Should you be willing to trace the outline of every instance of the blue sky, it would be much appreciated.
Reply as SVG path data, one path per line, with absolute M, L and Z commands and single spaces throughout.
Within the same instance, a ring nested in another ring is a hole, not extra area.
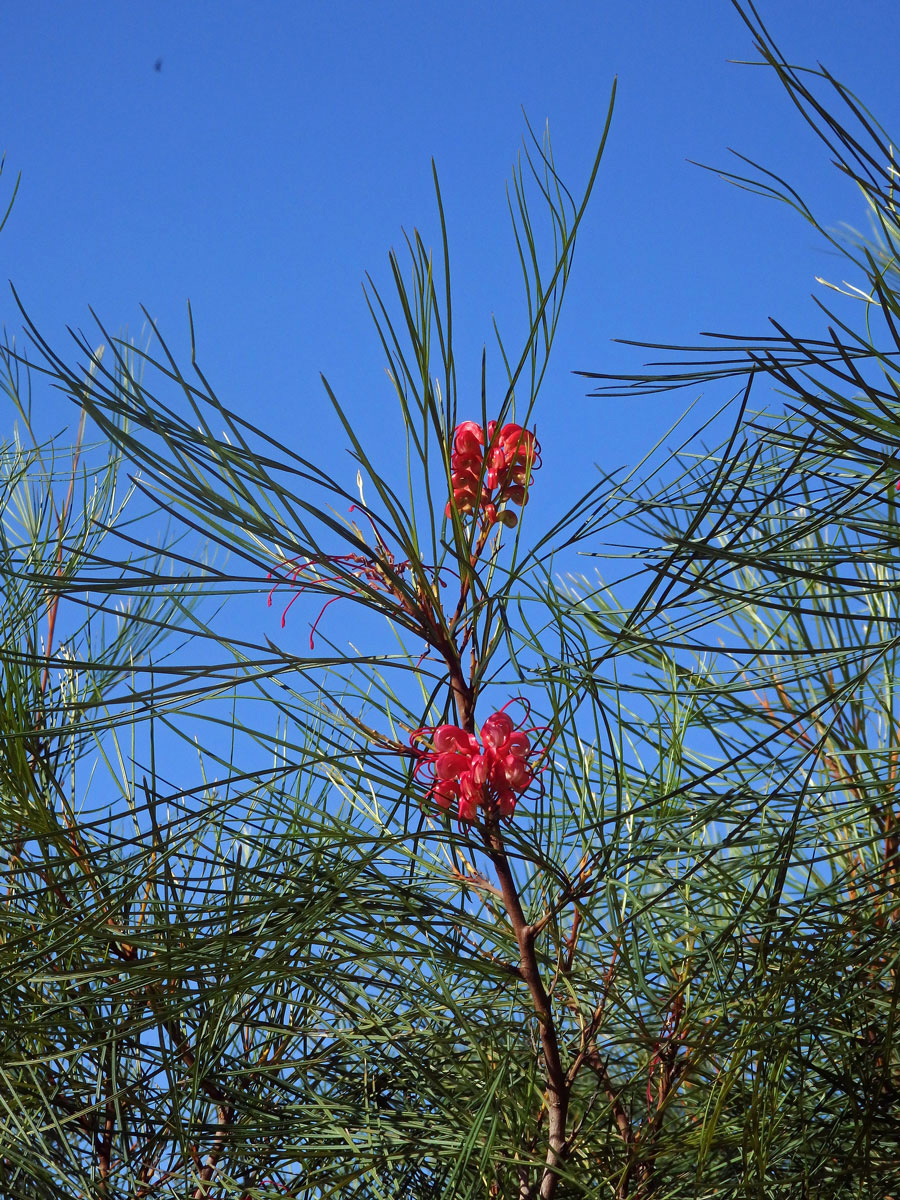
M 365 437 L 391 455 L 385 431 L 394 400 L 359 285 L 366 271 L 388 287 L 387 251 L 415 226 L 429 244 L 438 239 L 430 160 L 437 162 L 451 236 L 460 378 L 477 411 L 481 345 L 491 341 L 492 312 L 514 344 L 522 294 L 503 188 L 525 129 L 522 108 L 537 129 L 549 119 L 558 169 L 576 193 L 586 178 L 603 125 L 613 76 L 620 86 L 608 149 L 583 229 L 555 355 L 537 416 L 548 488 L 589 485 L 596 462 L 608 469 L 636 460 L 694 396 L 617 401 L 592 399 L 574 369 L 632 370 L 643 356 L 610 340 L 616 337 L 693 342 L 699 329 L 759 332 L 770 315 L 805 331 L 821 327 L 808 296 L 834 264 L 809 228 L 786 209 L 734 189 L 686 160 L 728 166 L 730 145 L 790 178 L 828 224 L 865 221 L 860 200 L 840 179 L 767 70 L 728 63 L 753 56 L 750 35 L 728 0 L 595 0 L 591 3 L 237 3 L 227 0 L 142 5 L 94 0 L 89 6 L 35 0 L 4 10 L 0 138 L 9 176 L 23 174 L 16 209 L 0 241 L 1 277 L 13 280 L 31 316 L 53 343 L 64 346 L 66 324 L 90 328 L 89 304 L 110 329 L 140 335 L 144 303 L 176 348 L 187 344 L 186 300 L 191 299 L 203 369 L 225 403 L 352 481 L 356 469 L 342 456 L 346 440 L 327 408 L 318 373 L 323 371 Z M 787 57 L 809 65 L 820 59 L 866 101 L 890 131 L 897 106 L 893 57 L 898 19 L 895 0 L 793 0 L 760 8 Z M 53 396 L 37 393 L 50 425 L 71 419 Z M 8 294 L 0 312 L 11 331 L 19 319 Z

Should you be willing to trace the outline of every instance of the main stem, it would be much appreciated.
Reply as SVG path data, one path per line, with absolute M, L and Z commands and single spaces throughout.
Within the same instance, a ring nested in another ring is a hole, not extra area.
M 521 976 L 528 987 L 539 1026 L 546 1075 L 549 1137 L 545 1164 L 536 1193 L 525 1175 L 520 1186 L 520 1200 L 529 1200 L 537 1194 L 540 1200 L 553 1200 L 558 1184 L 558 1168 L 564 1156 L 570 1087 L 562 1062 L 551 1002 L 542 979 L 535 949 L 536 931 L 526 919 L 504 844 L 502 833 L 496 818 L 489 818 L 482 831 L 485 850 L 495 869 L 506 913 L 514 932 L 519 950 Z M 447 646 L 445 652 L 459 725 L 469 733 L 475 733 L 474 696 L 464 677 L 456 648 Z

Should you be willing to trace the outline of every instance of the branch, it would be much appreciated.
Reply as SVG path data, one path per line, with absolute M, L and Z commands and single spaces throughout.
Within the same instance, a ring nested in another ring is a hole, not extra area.
M 499 827 L 494 823 L 485 827 L 483 834 L 485 847 L 499 878 L 504 905 L 519 947 L 521 976 L 528 987 L 539 1024 L 546 1076 L 549 1117 L 549 1138 L 546 1159 L 537 1195 L 543 1200 L 552 1200 L 558 1184 L 557 1168 L 561 1163 L 566 1147 L 566 1133 L 570 1088 L 562 1062 L 551 1002 L 543 983 L 535 949 L 536 931 L 525 918 Z M 519 1193 L 524 1197 L 533 1195 L 532 1189 L 524 1190 L 524 1184 Z
M 219 1125 L 210 1152 L 207 1157 L 206 1162 L 199 1174 L 200 1181 L 194 1191 L 192 1200 L 205 1200 L 209 1195 L 208 1185 L 211 1179 L 225 1144 L 228 1129 L 233 1122 L 234 1110 L 229 1104 L 217 1108 L 217 1113 Z

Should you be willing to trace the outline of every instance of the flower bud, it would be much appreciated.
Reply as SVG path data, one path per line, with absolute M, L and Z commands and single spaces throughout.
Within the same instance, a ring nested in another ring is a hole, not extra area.
M 514 813 L 516 805 L 516 795 L 511 791 L 499 791 L 497 795 L 497 810 L 500 816 L 504 818 L 510 818 Z
M 473 823 L 477 818 L 477 800 L 466 796 L 461 795 L 459 799 L 458 810 L 458 815 L 461 822 Z
M 454 452 L 451 458 L 451 466 L 454 473 L 465 472 L 469 473 L 477 480 L 480 474 L 483 460 L 481 454 L 470 454 Z
M 523 732 L 519 731 L 515 731 L 510 736 L 505 746 L 506 752 L 523 759 L 527 757 L 531 752 L 530 742 L 527 735 Z
M 512 720 L 506 712 L 498 712 L 487 718 L 481 729 L 482 743 L 498 748 L 504 744 L 511 736 L 515 728 Z
M 440 753 L 455 750 L 465 753 L 478 750 L 477 740 L 469 733 L 458 726 L 447 724 L 438 727 L 434 732 L 432 741 L 436 751 Z
M 435 801 L 439 808 L 446 810 L 451 806 L 452 802 L 458 798 L 459 792 L 458 784 L 454 781 L 448 780 L 440 780 L 435 783 L 432 791 Z
M 502 764 L 504 776 L 508 787 L 516 791 L 521 791 L 528 787 L 533 777 L 532 773 L 526 764 L 516 756 L 509 754 L 503 760 Z
M 434 765 L 434 772 L 437 780 L 450 780 L 458 778 L 461 773 L 467 769 L 468 759 L 466 755 L 456 751 L 448 751 L 437 756 Z
M 477 758 L 472 760 L 468 771 L 468 775 L 472 786 L 481 790 L 487 781 L 489 768 L 489 764 L 482 755 Z
M 457 426 L 454 432 L 454 448 L 457 452 L 467 454 L 478 454 L 484 443 L 484 434 L 481 426 L 472 421 L 464 421 Z

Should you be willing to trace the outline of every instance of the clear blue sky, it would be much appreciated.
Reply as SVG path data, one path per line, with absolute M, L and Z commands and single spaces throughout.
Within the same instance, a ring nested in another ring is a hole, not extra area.
M 463 384 L 477 409 L 479 356 L 495 310 L 512 341 L 520 289 L 503 188 L 524 130 L 522 106 L 537 128 L 549 119 L 560 172 L 576 191 L 586 176 L 602 126 L 613 75 L 619 76 L 619 97 L 609 146 L 582 235 L 568 304 L 538 420 L 549 478 L 587 481 L 594 460 L 608 468 L 634 460 L 690 398 L 594 401 L 572 369 L 633 369 L 641 356 L 610 343 L 617 336 L 691 342 L 699 329 L 760 331 L 769 315 L 810 328 L 815 275 L 832 265 L 810 230 L 784 209 L 735 190 L 685 160 L 726 166 L 731 145 L 797 182 L 826 222 L 863 222 L 862 206 L 836 175 L 768 72 L 727 62 L 752 56 L 750 37 L 728 0 L 604 0 L 554 5 L 516 2 L 242 3 L 226 0 L 64 3 L 34 0 L 3 8 L 0 142 L 10 176 L 22 172 L 20 199 L 0 243 L 0 278 L 11 278 L 40 328 L 58 345 L 66 323 L 89 328 L 89 304 L 113 330 L 140 331 L 142 302 L 177 346 L 186 344 L 186 299 L 192 300 L 203 369 L 226 403 L 332 466 L 344 442 L 324 405 L 318 372 L 324 372 L 365 433 L 378 440 L 392 397 L 359 287 L 365 270 L 387 286 L 387 250 L 415 225 L 431 243 L 437 232 L 429 159 L 438 165 L 451 234 Z M 900 14 L 895 0 L 761 0 L 761 12 L 789 59 L 810 65 L 818 58 L 866 100 L 888 129 L 898 126 L 895 51 Z M 0 312 L 11 330 L 18 318 L 8 295 Z

